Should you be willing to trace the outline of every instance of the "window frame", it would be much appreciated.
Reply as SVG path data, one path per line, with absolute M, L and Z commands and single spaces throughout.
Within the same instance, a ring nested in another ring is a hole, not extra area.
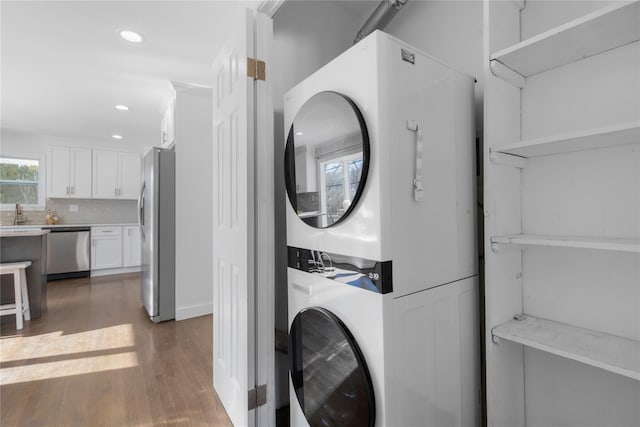
M 46 156 L 42 154 L 36 154 L 8 152 L 0 152 L 0 157 L 5 158 L 29 160 L 34 160 L 39 162 L 38 179 L 38 200 L 36 204 L 20 204 L 25 211 L 31 211 L 44 210 L 46 207 Z M 15 210 L 15 203 L 0 203 L 0 210 L 5 211 L 11 210 L 11 211 Z
M 364 156 L 363 152 L 359 151 L 346 154 L 340 154 L 336 156 L 317 158 L 317 168 L 319 175 L 319 190 L 320 212 L 326 213 L 327 207 L 326 180 L 324 168 L 327 163 L 342 163 L 343 185 L 343 190 L 345 195 L 352 204 L 354 198 L 350 194 L 349 188 L 351 183 L 349 179 L 349 172 L 347 163 L 352 160 L 359 159 L 363 161 L 363 175 L 364 173 Z M 327 227 L 327 219 L 325 215 L 322 220 L 323 227 Z M 361 175 L 361 180 L 364 178 Z

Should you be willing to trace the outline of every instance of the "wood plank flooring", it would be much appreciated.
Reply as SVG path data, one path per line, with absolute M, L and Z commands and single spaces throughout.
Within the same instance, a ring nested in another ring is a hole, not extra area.
M 14 316 L 3 316 L 0 325 L 0 423 L 3 427 L 16 426 L 228 426 L 232 425 L 212 385 L 212 315 L 176 322 L 172 321 L 155 324 L 150 321 L 140 301 L 139 274 L 123 275 L 53 281 L 48 284 L 48 311 L 39 319 L 26 323 L 23 331 L 16 331 Z

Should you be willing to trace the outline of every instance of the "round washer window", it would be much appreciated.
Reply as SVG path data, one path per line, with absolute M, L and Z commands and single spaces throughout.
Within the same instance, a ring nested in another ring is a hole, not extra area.
M 296 395 L 301 408 L 311 427 L 337 426 L 373 426 L 375 421 L 375 403 L 373 387 L 368 369 L 363 356 L 352 335 L 342 321 L 329 311 L 318 307 L 310 307 L 299 312 L 292 322 L 289 347 L 291 376 Z
M 363 116 L 354 102 L 346 96 L 336 92 L 327 91 L 318 93 L 309 99 L 300 109 L 295 117 L 288 134 L 285 152 L 285 181 L 289 199 L 298 216 L 309 225 L 319 228 L 326 228 L 338 223 L 349 215 L 356 205 L 364 188 L 369 165 L 369 137 Z

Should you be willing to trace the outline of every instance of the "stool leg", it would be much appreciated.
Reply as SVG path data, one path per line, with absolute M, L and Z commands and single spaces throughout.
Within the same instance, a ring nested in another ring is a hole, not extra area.
M 28 290 L 27 284 L 26 273 L 26 269 L 20 269 L 21 292 L 23 305 L 24 319 L 27 320 L 31 320 L 30 315 L 30 306 Z
M 13 272 L 14 280 L 15 305 L 16 311 L 16 330 L 22 330 L 23 328 L 22 299 L 21 296 L 21 287 L 20 274 L 17 270 Z

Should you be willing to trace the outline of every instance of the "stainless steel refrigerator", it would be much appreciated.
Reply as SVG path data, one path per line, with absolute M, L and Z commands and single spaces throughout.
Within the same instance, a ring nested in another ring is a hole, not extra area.
M 142 267 L 141 294 L 143 303 L 152 321 L 157 322 L 168 320 L 175 318 L 175 154 L 173 150 L 153 148 L 144 157 L 143 164 L 142 185 L 138 205 L 138 215 L 142 244 Z

